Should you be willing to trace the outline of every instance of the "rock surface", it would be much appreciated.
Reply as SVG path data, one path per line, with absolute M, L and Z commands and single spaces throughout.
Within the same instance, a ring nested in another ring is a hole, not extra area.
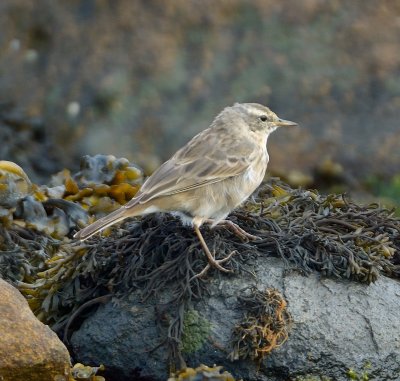
M 192 306 L 211 324 L 209 336 L 200 350 L 184 355 L 188 366 L 196 366 L 201 363 L 221 365 L 237 379 L 279 381 L 291 379 L 304 375 L 327 376 L 334 380 L 349 380 L 346 374 L 350 367 L 361 373 L 366 364 L 370 364 L 369 375 L 381 380 L 400 380 L 400 285 L 397 281 L 381 276 L 377 282 L 369 286 L 347 281 L 320 278 L 317 274 L 305 277 L 293 271 L 288 272 L 281 260 L 261 257 L 249 267 L 254 269 L 254 277 L 246 273 L 230 276 L 222 276 L 208 279 L 210 294 Z M 130 294 L 127 300 L 103 305 L 74 333 L 71 340 L 77 361 L 88 363 L 102 363 L 122 379 L 133 374 L 158 380 L 167 378 L 168 366 L 166 346 L 157 347 L 167 334 L 155 325 L 155 308 L 168 300 L 169 289 L 159 298 L 141 304 L 139 292 Z M 257 363 L 247 360 L 230 361 L 227 357 L 232 348 L 230 342 L 232 328 L 241 320 L 243 312 L 238 307 L 237 297 L 244 288 L 254 284 L 260 289 L 275 288 L 281 291 L 288 303 L 293 322 L 288 341 L 265 358 L 259 367 Z
M 34 381 L 53 380 L 56 375 L 65 375 L 69 373 L 70 365 L 70 359 L 69 354 L 66 348 L 51 329 L 36 319 L 23 296 L 11 285 L 0 279 L 0 380 L 5 381 Z

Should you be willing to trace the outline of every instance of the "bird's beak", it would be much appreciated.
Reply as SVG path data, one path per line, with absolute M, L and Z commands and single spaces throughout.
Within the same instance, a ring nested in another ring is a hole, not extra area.
M 282 119 L 279 118 L 278 120 L 274 122 L 275 125 L 279 127 L 291 127 L 298 126 L 298 124 L 294 122 Z

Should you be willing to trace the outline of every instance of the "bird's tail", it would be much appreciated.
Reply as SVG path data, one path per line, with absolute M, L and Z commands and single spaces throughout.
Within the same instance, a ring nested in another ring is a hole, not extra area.
M 126 218 L 127 217 L 126 212 L 126 207 L 122 207 L 118 209 L 103 217 L 91 224 L 77 232 L 74 236 L 74 238 L 83 241 L 89 238 L 93 235 L 118 222 Z

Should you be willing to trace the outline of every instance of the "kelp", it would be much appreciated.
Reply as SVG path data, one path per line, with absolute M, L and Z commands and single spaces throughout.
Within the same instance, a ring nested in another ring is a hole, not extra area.
M 120 299 L 132 291 L 139 292 L 143 300 L 160 295 L 167 287 L 171 292 L 165 307 L 172 317 L 166 340 L 174 357 L 178 356 L 183 328 L 184 314 L 191 302 L 200 299 L 207 291 L 207 280 L 196 277 L 208 263 L 192 227 L 183 226 L 177 218 L 167 214 L 155 214 L 129 220 L 104 236 L 98 235 L 83 243 L 75 242 L 67 238 L 72 232 L 59 239 L 49 236 L 45 229 L 38 232 L 37 225 L 25 222 L 21 200 L 3 225 L 3 237 L 0 243 L 0 275 L 10 278 L 5 269 L 11 263 L 11 279 L 18 284 L 37 316 L 61 333 L 64 328 L 74 329 L 74 323 L 87 308 L 109 299 L 110 294 Z M 276 179 L 270 179 L 255 196 L 230 215 L 229 219 L 259 239 L 245 242 L 223 226 L 201 228 L 208 245 L 218 258 L 226 258 L 231 252 L 236 253 L 223 265 L 235 274 L 245 271 L 251 271 L 252 259 L 262 256 L 281 257 L 289 267 L 307 274 L 316 270 L 325 276 L 367 283 L 373 282 L 381 275 L 399 278 L 400 272 L 400 220 L 392 215 L 391 211 L 377 205 L 361 206 L 350 201 L 343 195 L 320 195 L 317 191 L 294 189 Z M 58 210 L 67 202 L 64 214 L 68 216 L 74 205 L 80 208 L 68 221 L 68 227 L 81 223 L 86 213 L 101 213 L 101 198 L 110 199 L 110 193 L 101 193 L 101 181 L 108 181 L 108 191 L 114 182 L 130 179 L 133 189 L 138 189 L 139 173 L 125 161 L 120 162 L 108 157 L 97 157 L 95 166 L 88 158 L 79 175 L 60 174 L 41 202 L 37 197 L 33 200 L 45 208 L 47 219 L 51 210 Z M 105 177 L 91 178 L 93 171 L 97 173 L 97 163 L 104 169 Z M 212 268 L 205 276 L 227 276 Z M 82 196 L 81 191 L 91 188 L 87 196 Z M 126 202 L 126 194 L 122 193 L 120 202 Z M 61 198 L 52 197 L 61 189 Z M 28 207 L 28 215 L 34 215 Z M 91 209 L 96 204 L 98 211 Z
M 281 257 L 289 268 L 297 269 L 305 274 L 315 270 L 328 277 L 341 278 L 368 283 L 375 281 L 380 274 L 398 278 L 400 273 L 398 263 L 400 223 L 389 211 L 376 205 L 360 206 L 348 201 L 344 195 L 320 195 L 315 191 L 295 190 L 276 180 L 271 180 L 260 191 L 256 197 L 231 214 L 230 219 L 260 239 L 245 243 L 225 227 L 203 228 L 204 237 L 218 259 L 237 251 L 225 266 L 237 273 L 251 269 L 251 263 L 245 264 L 249 259 L 267 255 Z M 207 280 L 195 277 L 207 264 L 201 246 L 192 229 L 182 225 L 178 219 L 167 214 L 154 214 L 130 220 L 112 231 L 108 237 L 96 236 L 84 243 L 64 243 L 58 253 L 46 261 L 46 270 L 37 273 L 37 280 L 28 285 L 20 283 L 20 288 L 26 295 L 37 315 L 58 330 L 66 326 L 72 317 L 77 319 L 77 309 L 104 295 L 114 295 L 122 297 L 131 291 L 138 290 L 144 299 L 160 295 L 168 286 L 171 291 L 167 305 L 172 316 L 167 339 L 173 352 L 177 355 L 183 328 L 184 312 L 191 301 L 200 299 L 207 291 Z M 206 276 L 225 276 L 212 269 Z
M 103 155 L 82 157 L 80 171 L 73 175 L 67 170 L 63 170 L 53 177 L 49 184 L 41 186 L 32 183 L 22 168 L 13 162 L 0 161 L 0 277 L 14 283 L 18 280 L 28 285 L 40 277 L 41 271 L 50 266 L 68 251 L 67 243 L 78 226 L 84 226 L 97 215 L 103 215 L 119 207 L 133 197 L 139 188 L 142 180 L 142 173 L 137 167 L 130 165 L 129 160 Z
M 80 171 L 73 175 L 68 170 L 64 170 L 53 176 L 49 184 L 41 186 L 32 183 L 21 167 L 9 161 L 0 161 L 0 222 L 6 226 L 18 225 L 39 232 L 61 241 L 66 237 L 70 237 L 72 232 L 78 228 L 87 225 L 90 220 L 108 213 L 118 208 L 132 198 L 140 187 L 143 178 L 142 173 L 137 167 L 131 165 L 127 159 L 118 159 L 110 155 L 97 155 L 92 157 L 86 156 L 82 158 Z
M 260 251 L 268 251 L 270 247 L 292 267 L 307 273 L 317 271 L 329 277 L 350 279 L 365 283 L 375 282 L 380 273 L 397 279 L 400 275 L 400 268 L 398 264 L 400 256 L 400 220 L 393 216 L 393 210 L 388 210 L 376 204 L 361 206 L 350 201 L 343 195 L 332 194 L 324 196 L 315 191 L 294 190 L 282 183 L 272 182 L 263 189 L 259 196 L 259 218 L 252 218 L 252 228 L 257 230 L 268 229 L 269 235 L 254 243 Z M 247 204 L 250 211 L 255 205 Z M 242 218 L 248 220 L 249 216 L 245 214 Z
M 0 223 L 0 277 L 13 283 L 20 282 L 25 282 L 30 285 L 35 283 L 34 287 L 38 287 L 37 278 L 37 274 L 46 267 L 46 261 L 59 251 L 60 246 L 60 242 L 46 235 L 27 228 L 16 225 L 7 226 Z
M 201 365 L 196 368 L 185 368 L 174 374 L 167 380 L 170 381 L 189 381 L 208 380 L 213 381 L 217 380 L 226 381 L 235 381 L 234 377 L 227 371 L 222 371 L 222 366 L 217 366 L 209 367 L 205 365 Z
M 105 367 L 101 365 L 97 367 L 87 366 L 80 363 L 76 363 L 70 370 L 69 375 L 57 375 L 54 377 L 54 381 L 105 381 L 105 377 L 97 375 L 98 372 L 104 371 Z

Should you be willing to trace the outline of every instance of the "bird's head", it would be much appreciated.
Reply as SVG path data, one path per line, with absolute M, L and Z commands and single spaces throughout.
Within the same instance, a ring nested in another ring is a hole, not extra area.
M 284 127 L 297 126 L 297 123 L 279 118 L 276 114 L 267 107 L 260 104 L 254 103 L 237 103 L 231 108 L 239 113 L 241 117 L 251 130 L 257 133 L 264 133 L 268 135 L 279 127 Z

